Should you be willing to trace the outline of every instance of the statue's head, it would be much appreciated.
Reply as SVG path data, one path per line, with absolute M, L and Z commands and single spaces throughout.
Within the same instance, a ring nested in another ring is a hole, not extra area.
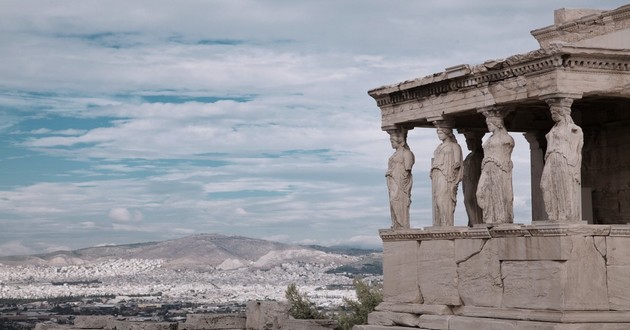
M 407 130 L 403 128 L 397 128 L 395 129 L 387 130 L 387 131 L 390 135 L 390 140 L 392 147 L 392 148 L 396 149 L 402 146 L 406 146 Z
M 487 115 L 486 120 L 487 125 L 490 132 L 494 132 L 496 127 L 497 130 L 498 129 L 503 129 L 505 128 L 503 118 L 501 115 L 497 114 L 491 114 Z

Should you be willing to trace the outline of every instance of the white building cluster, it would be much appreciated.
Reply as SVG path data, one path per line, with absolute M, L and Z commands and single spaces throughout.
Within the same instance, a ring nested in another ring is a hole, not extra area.
M 194 269 L 174 269 L 166 267 L 162 260 L 135 259 L 117 259 L 88 264 L 68 266 L 16 266 L 0 265 L 0 298 L 39 299 L 46 299 L 63 296 L 159 296 L 162 301 L 185 301 L 201 303 L 215 303 L 244 302 L 252 300 L 283 300 L 287 284 L 294 283 L 316 303 L 321 306 L 337 306 L 343 304 L 343 298 L 354 298 L 355 294 L 350 277 L 338 274 L 328 274 L 325 272 L 337 265 L 313 263 L 289 262 L 263 269 L 250 267 L 227 270 L 215 269 L 204 270 Z

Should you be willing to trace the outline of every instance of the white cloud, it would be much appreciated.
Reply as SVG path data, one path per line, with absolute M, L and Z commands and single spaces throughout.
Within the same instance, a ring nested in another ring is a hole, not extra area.
M 147 2 L 114 0 L 107 2 L 8 0 L 0 2 L 0 63 L 12 63 L 0 67 L 0 109 L 0 134 L 11 134 L 3 146 L 16 153 L 2 161 L 33 157 L 26 168 L 32 171 L 36 163 L 52 165 L 37 167 L 36 176 L 14 163 L 15 174 L 0 192 L 0 224 L 8 237 L 33 221 L 42 221 L 37 230 L 64 235 L 94 231 L 105 242 L 115 241 L 121 236 L 162 238 L 165 232 L 185 233 L 216 231 L 259 237 L 269 235 L 305 242 L 331 243 L 342 235 L 353 235 L 343 241 L 370 244 L 378 241 L 377 230 L 390 225 L 384 174 L 391 151 L 387 134 L 380 130 L 380 110 L 366 93 L 371 88 L 427 75 L 461 63 L 476 63 L 538 48 L 528 31 L 551 24 L 555 7 L 600 7 L 600 2 L 581 0 L 506 2 L 417 1 L 405 3 L 405 9 L 376 0 L 355 2 L 285 1 L 262 2 L 246 0 L 175 3 L 163 0 Z M 411 223 L 418 227 L 431 224 L 429 165 L 431 153 L 439 142 L 433 130 L 417 129 L 410 132 L 409 143 L 416 156 Z M 515 212 L 520 221 L 528 217 L 528 148 L 523 139 L 515 137 Z M 148 103 L 145 98 L 152 95 L 181 98 L 177 103 Z M 461 225 L 466 220 L 461 201 L 455 215 Z M 626 3 L 616 0 L 605 4 L 609 9 Z M 197 97 L 226 98 L 212 103 Z
M 0 256 L 23 255 L 31 254 L 34 253 L 34 250 L 26 246 L 20 241 L 13 240 L 2 244 L 0 244 Z
M 357 246 L 367 248 L 378 248 L 382 247 L 382 241 L 378 235 L 374 234 L 375 235 L 360 235 L 351 237 L 347 240 L 342 242 L 342 245 Z
M 143 215 L 140 211 L 136 210 L 131 211 L 126 208 L 114 208 L 109 211 L 108 217 L 112 220 L 116 222 L 121 222 L 125 223 L 130 222 L 139 222 L 143 220 Z

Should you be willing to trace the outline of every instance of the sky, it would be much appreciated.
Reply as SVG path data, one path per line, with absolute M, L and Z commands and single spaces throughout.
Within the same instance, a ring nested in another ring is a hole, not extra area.
M 0 8 L 0 255 L 28 254 L 101 245 L 166 240 L 204 232 L 268 239 L 287 243 L 380 247 L 378 231 L 391 225 L 384 174 L 392 151 L 387 133 L 380 129 L 380 110 L 366 92 L 370 89 L 432 74 L 458 64 L 476 64 L 540 48 L 529 31 L 553 24 L 553 10 L 561 7 L 613 9 L 626 4 L 622 1 L 386 0 L 288 1 L 213 0 L 59 1 L 2 0 Z M 409 133 L 408 143 L 416 156 L 411 212 L 411 227 L 431 226 L 430 158 L 439 141 L 434 130 L 418 128 Z M 513 154 L 515 223 L 530 223 L 529 148 L 521 134 L 513 134 L 517 144 Z M 455 225 L 467 224 L 460 189 Z M 463 136 L 457 136 L 466 154 Z

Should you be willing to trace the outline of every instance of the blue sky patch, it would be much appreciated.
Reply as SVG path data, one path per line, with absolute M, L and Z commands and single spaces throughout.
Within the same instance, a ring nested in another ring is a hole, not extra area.
M 240 96 L 228 97 L 206 96 L 192 96 L 178 95 L 158 94 L 156 95 L 146 95 L 140 96 L 144 101 L 150 103 L 168 103 L 179 104 L 191 102 L 208 103 L 214 103 L 219 101 L 223 101 L 248 102 L 254 99 L 256 97 L 252 95 Z

